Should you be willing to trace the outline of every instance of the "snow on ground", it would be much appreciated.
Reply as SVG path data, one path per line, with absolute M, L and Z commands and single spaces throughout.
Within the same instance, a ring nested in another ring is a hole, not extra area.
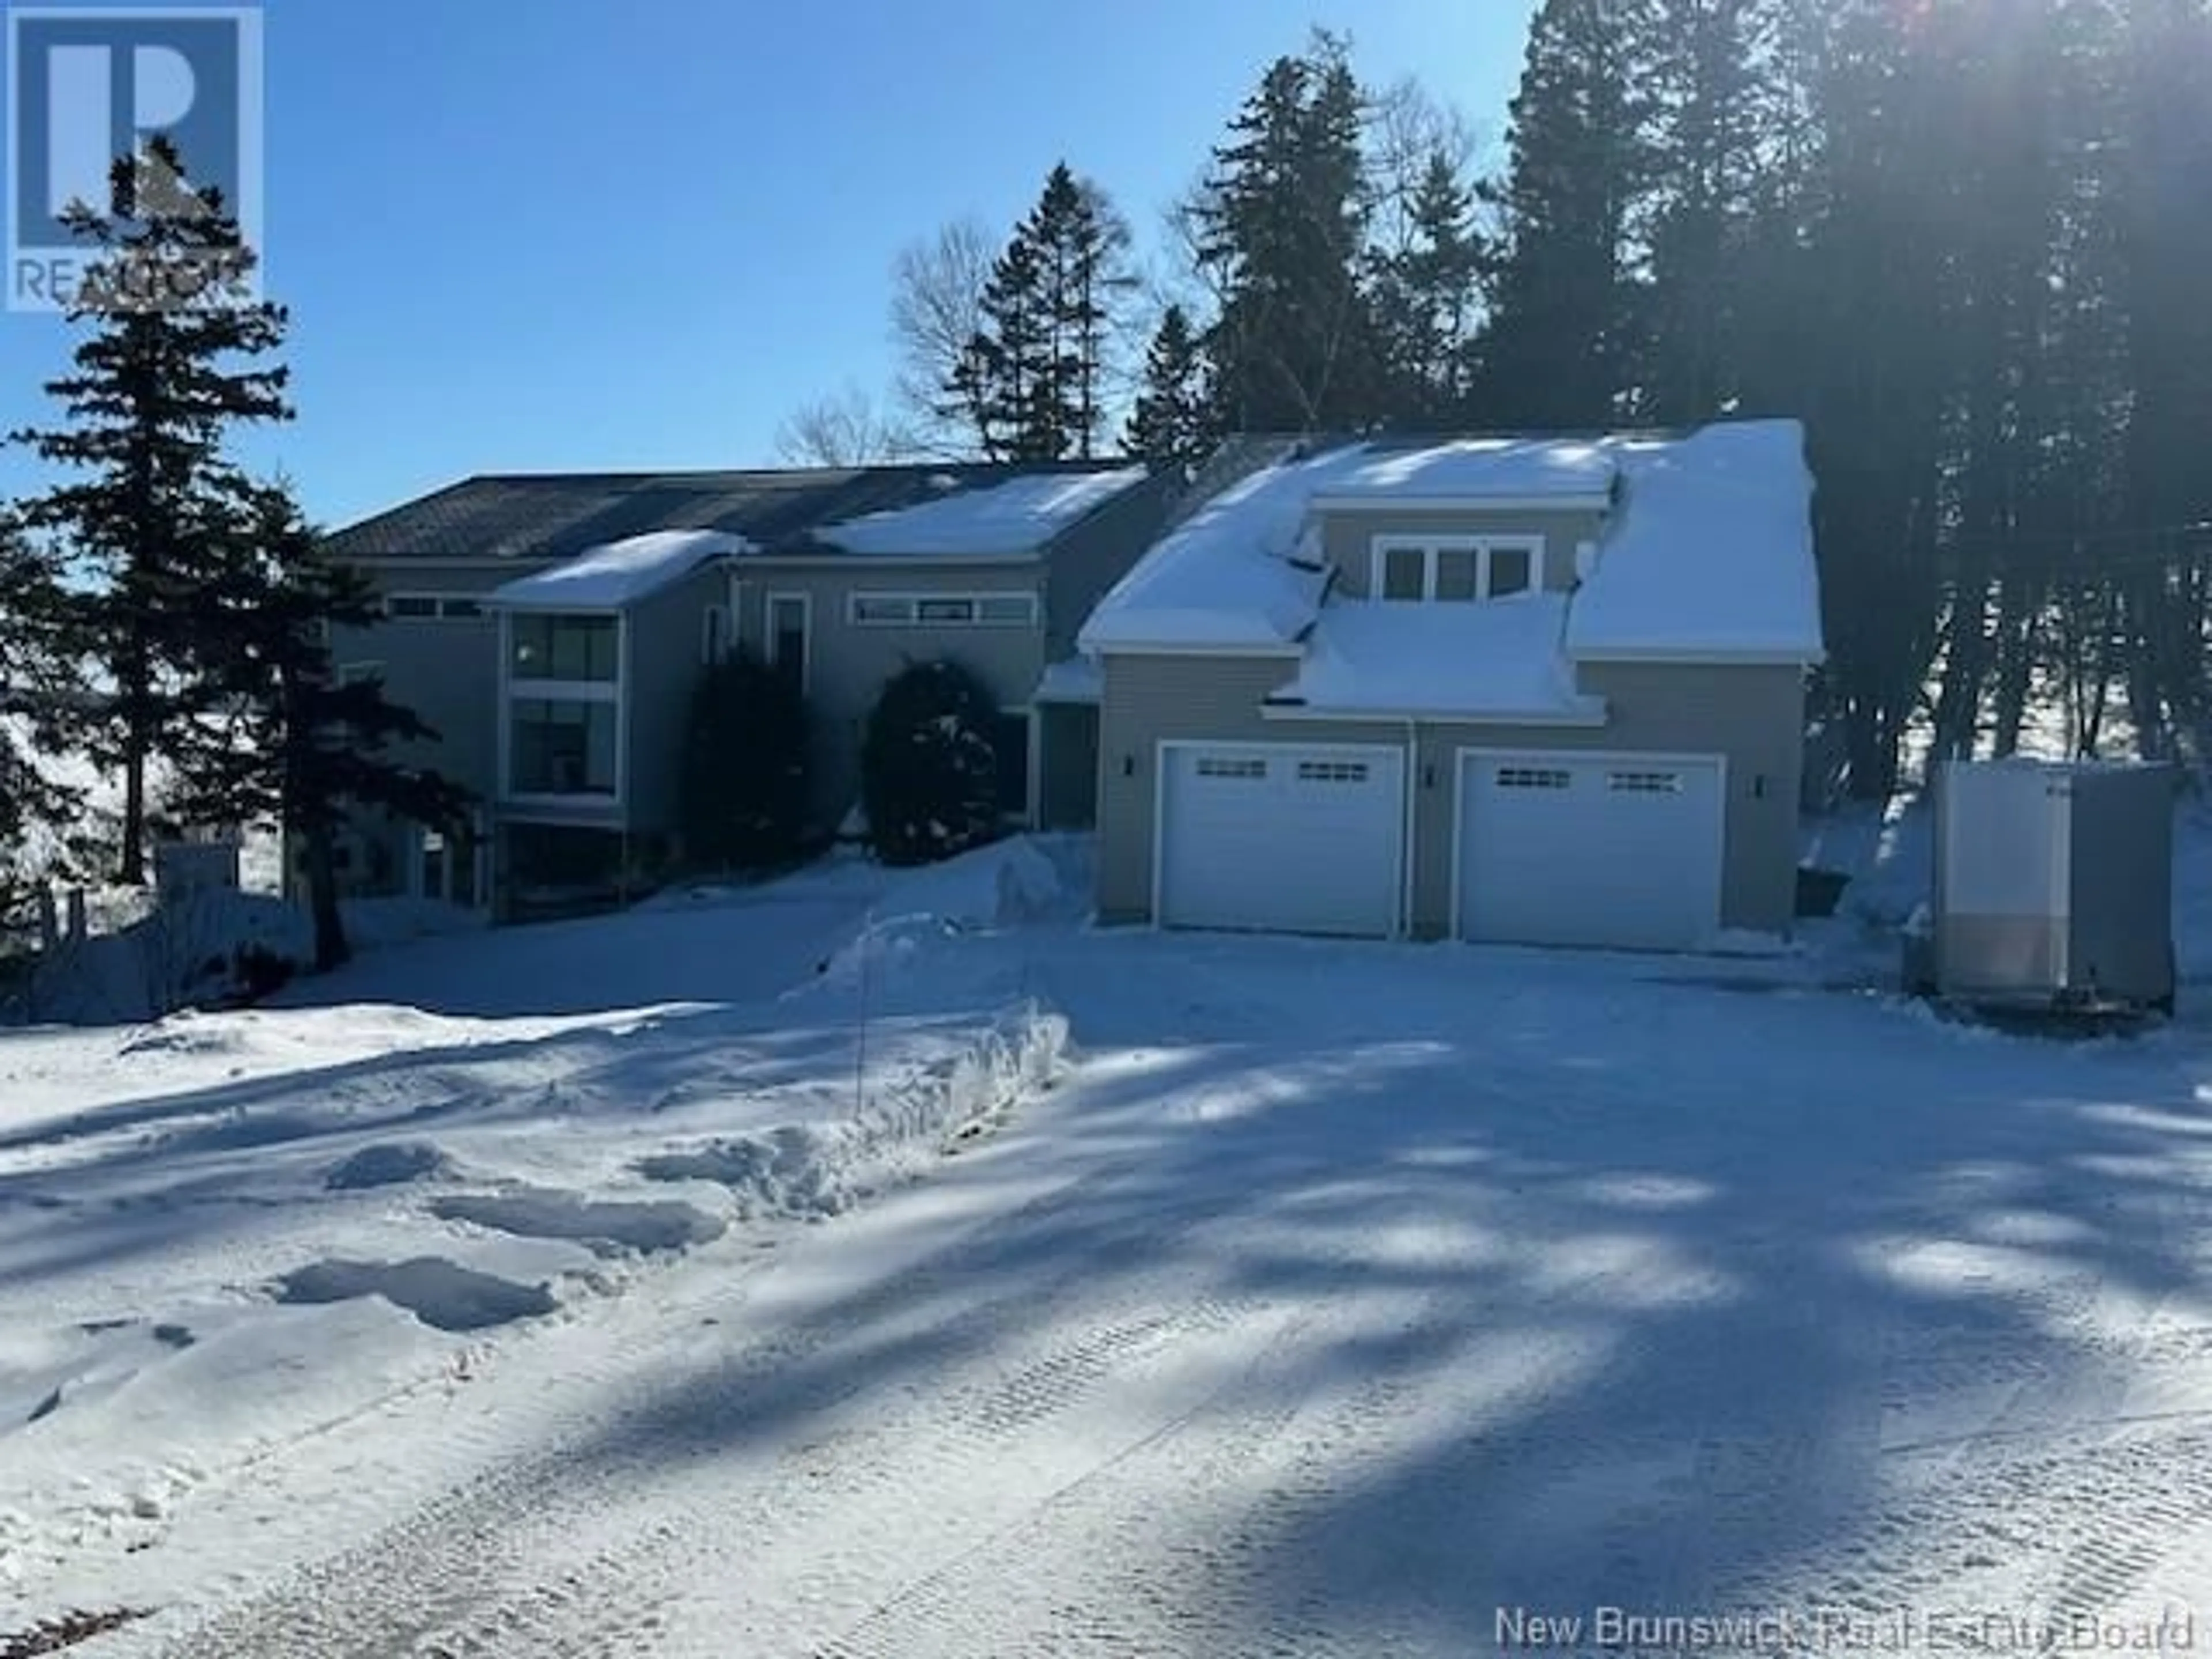
M 116 1033 L 0 1037 L 0 1632 L 73 1607 L 149 1610 L 83 1650 L 111 1656 L 562 1655 L 1462 1655 L 1504 1646 L 1500 1616 L 1583 1619 L 1570 1649 L 1601 1646 L 1599 1612 L 1766 1617 L 1796 1651 L 1958 1647 L 1927 1621 L 2091 1608 L 2128 1637 L 2212 1600 L 2212 1009 L 2129 1041 L 2000 1036 L 1869 989 L 1830 990 L 1819 951 L 1749 962 L 1090 932 L 1074 915 L 1079 843 L 1021 843 L 909 878 L 845 860 L 752 892 L 698 893 L 620 918 L 402 946 L 283 1008 Z M 907 1149 L 908 1164 L 865 1206 L 781 1201 L 762 1170 L 832 1155 L 769 1123 Z M 901 1079 L 992 1102 L 990 1133 L 922 1109 L 919 1135 L 896 1127 Z M 1065 1017 L 1073 1045 L 1056 1088 L 1040 1088 L 1059 1027 L 1012 1013 L 1034 1001 Z M 416 1006 L 370 997 L 410 957 Z

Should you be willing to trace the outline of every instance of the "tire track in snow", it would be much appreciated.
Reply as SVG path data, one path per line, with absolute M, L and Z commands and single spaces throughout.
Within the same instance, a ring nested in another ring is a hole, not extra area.
M 636 1351 L 603 1352 L 579 1374 L 563 1377 L 587 1398 L 635 1370 L 646 1378 L 618 1388 L 611 1410 L 603 1401 L 534 1455 L 500 1460 L 500 1424 L 485 1413 L 447 1443 L 458 1463 L 489 1465 L 488 1473 L 451 1487 L 358 1546 L 301 1568 L 246 1606 L 221 1609 L 167 1650 L 178 1659 L 318 1659 L 327 1655 L 501 1651 L 507 1631 L 539 1627 L 579 1602 L 655 1578 L 641 1565 L 680 1542 L 684 1528 L 648 1522 L 535 1585 L 501 1591 L 559 1539 L 559 1518 L 622 1510 L 624 1485 L 710 1420 L 726 1435 L 776 1406 L 827 1417 L 868 1387 L 864 1366 L 810 1385 L 801 1401 L 783 1377 L 938 1295 L 956 1295 L 1009 1271 L 1015 1281 L 1000 1295 L 963 1297 L 963 1310 L 933 1329 L 940 1346 L 989 1351 L 989 1339 L 1040 1307 L 1052 1308 L 1118 1253 L 1142 1251 L 1218 1208 L 1218 1199 L 1151 1207 L 1116 1201 L 1117 1189 L 1145 1177 L 1146 1160 L 1133 1157 L 1050 1189 L 975 1225 L 924 1260 L 788 1331 L 762 1337 L 721 1365 L 678 1420 L 645 1432 L 629 1457 L 610 1459 L 595 1449 L 610 1419 L 648 1426 L 672 1386 Z M 781 1458 L 756 1482 L 769 1522 L 787 1524 L 823 1507 L 803 1495 L 836 1484 L 806 1473 L 807 1447 L 792 1451 L 792 1480 L 781 1479 Z M 1041 1252 L 1030 1230 L 1079 1206 L 1123 1218 L 1083 1231 L 1084 1249 L 1042 1250 L 1054 1272 L 1022 1275 Z M 1087 1328 L 1073 1356 L 1043 1361 L 1079 1381 L 1109 1370 Z M 1000 1414 L 1036 1415 L 1034 1382 L 995 1401 Z M 1139 1346 L 1165 1335 L 1152 1320 L 1133 1342 Z M 727 1536 L 712 1513 L 702 1516 L 704 1536 Z M 912 1413 L 894 1410 L 878 1439 Z M 713 1509 L 727 1509 L 732 1493 L 716 1492 Z

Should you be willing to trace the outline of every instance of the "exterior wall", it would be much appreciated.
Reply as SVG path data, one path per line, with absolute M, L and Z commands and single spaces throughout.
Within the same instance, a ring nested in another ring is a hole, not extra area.
M 1040 706 L 1036 717 L 1041 721 L 1040 775 L 1037 790 L 1039 828 L 1045 830 L 1090 829 L 1097 821 L 1099 786 L 1099 709 L 1094 706 L 1078 704 L 1048 704 Z
M 439 734 L 436 742 L 394 746 L 392 757 L 436 769 L 489 803 L 497 793 L 499 631 L 495 616 L 465 619 L 386 618 L 369 629 L 335 629 L 331 640 L 331 662 L 337 665 L 369 662 L 380 664 L 388 697 L 422 718 Z M 415 854 L 414 829 L 378 813 L 356 816 L 346 831 L 352 866 L 342 874 L 348 891 L 408 891 L 408 860 Z M 477 597 L 538 567 L 528 562 L 498 567 L 423 564 L 400 568 L 381 566 L 366 568 L 376 593 Z
M 1267 741 L 1302 738 L 1316 742 L 1389 743 L 1393 727 L 1300 721 L 1293 730 L 1261 717 L 1260 702 L 1296 676 L 1296 652 L 1263 657 L 1202 658 L 1194 656 L 1109 654 L 1104 660 L 1104 691 L 1099 715 L 1098 908 L 1102 921 L 1149 921 L 1152 906 L 1158 744 L 1164 740 Z
M 1505 726 L 1459 723 L 1418 725 L 1413 734 L 1413 932 L 1421 938 L 1449 935 L 1458 750 L 1465 748 L 1719 753 L 1729 762 L 1723 924 L 1770 933 L 1786 930 L 1795 914 L 1797 811 L 1802 758 L 1803 676 L 1798 668 L 1674 665 L 1589 665 L 1582 671 L 1583 689 L 1608 699 L 1610 720 L 1603 728 Z M 1259 702 L 1293 673 L 1293 659 L 1114 655 L 1107 658 L 1100 742 L 1099 909 L 1103 921 L 1147 921 L 1152 912 L 1157 744 L 1167 739 L 1407 744 L 1406 723 L 1266 720 Z
M 1045 648 L 1048 661 L 1058 661 L 1073 654 L 1079 629 L 1103 596 L 1134 564 L 1162 532 L 1181 481 L 1164 471 L 1127 491 L 1071 528 L 1048 550 L 1045 595 Z
M 1368 596 L 1371 543 L 1376 536 L 1463 535 L 1541 536 L 1546 539 L 1546 588 L 1563 592 L 1575 585 L 1577 550 L 1582 544 L 1600 542 L 1604 532 L 1604 515 L 1591 511 L 1435 512 L 1335 511 L 1322 514 L 1325 554 L 1339 572 L 1339 591 L 1348 597 Z
M 704 668 L 703 624 L 708 607 L 726 601 L 726 577 L 711 567 L 641 601 L 629 611 L 624 718 L 627 726 L 626 820 L 633 830 L 655 834 L 672 833 L 679 816 L 682 757 L 692 697 Z
M 1000 625 L 859 626 L 848 621 L 848 599 L 854 592 L 876 592 L 923 594 L 1033 592 L 1042 605 L 1043 571 L 1039 564 L 912 565 L 886 558 L 834 568 L 747 561 L 739 569 L 738 635 L 745 649 L 765 654 L 767 600 L 771 594 L 801 593 L 811 601 L 807 699 L 813 734 L 815 811 L 823 826 L 833 828 L 859 796 L 859 753 L 865 721 L 884 683 L 910 663 L 950 658 L 975 672 L 1004 708 L 1027 708 L 1045 663 L 1042 628 Z

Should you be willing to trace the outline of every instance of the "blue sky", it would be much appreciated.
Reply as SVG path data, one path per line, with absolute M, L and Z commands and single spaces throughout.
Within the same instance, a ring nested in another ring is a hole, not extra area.
M 1530 0 L 1118 0 L 1063 6 L 1024 0 L 860 0 L 794 6 L 759 0 L 270 1 L 266 8 L 267 285 L 292 311 L 297 423 L 240 446 L 252 465 L 289 472 L 317 518 L 339 524 L 475 471 L 770 464 L 778 422 L 811 395 L 886 378 L 888 269 L 899 247 L 959 215 L 1010 227 L 1060 157 L 1105 185 L 1146 238 L 1271 57 L 1300 48 L 1315 23 L 1348 31 L 1363 77 L 1377 85 L 1412 73 L 1462 109 L 1493 150 L 1518 68 Z M 57 319 L 0 314 L 0 430 L 49 417 L 39 383 L 62 368 L 70 337 Z M 0 494 L 21 492 L 38 476 L 14 451 L 0 452 Z

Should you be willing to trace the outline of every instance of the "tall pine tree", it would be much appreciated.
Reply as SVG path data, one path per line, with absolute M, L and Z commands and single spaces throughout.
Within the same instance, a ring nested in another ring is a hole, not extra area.
M 1132 453 L 1159 467 L 1194 469 L 1218 442 L 1219 434 L 1212 424 L 1212 398 L 1202 346 L 1184 308 L 1171 304 L 1164 313 L 1147 354 L 1142 384 L 1128 427 L 1127 447 Z
M 1341 41 L 1322 35 L 1306 56 L 1278 59 L 1238 114 L 1189 213 L 1198 270 L 1215 297 L 1218 312 L 1205 341 L 1214 370 L 1216 424 L 1226 430 L 1312 431 L 1366 428 L 1390 413 L 1386 365 L 1365 276 L 1369 217 L 1361 142 L 1362 95 Z
M 331 629 L 373 628 L 381 614 L 369 584 L 357 572 L 327 561 L 287 489 L 257 486 L 222 575 L 197 608 L 221 667 L 212 684 L 221 696 L 222 742 L 214 759 L 186 777 L 177 805 L 188 814 L 235 822 L 274 820 L 302 854 L 319 969 L 335 967 L 349 955 L 337 891 L 334 848 L 340 828 L 356 813 L 376 811 L 450 833 L 459 829 L 471 799 L 465 790 L 407 757 L 438 737 L 416 714 L 388 699 L 380 679 L 337 680 L 327 642 Z
M 149 763 L 158 755 L 185 776 L 221 762 L 214 726 L 216 662 L 201 608 L 236 545 L 232 532 L 252 502 L 249 483 L 223 453 L 227 434 L 239 424 L 288 419 L 284 368 L 255 365 L 282 341 L 284 313 L 216 286 L 194 302 L 145 304 L 128 297 L 164 289 L 150 274 L 179 268 L 249 270 L 253 258 L 218 198 L 171 188 L 142 202 L 143 179 L 184 178 L 183 161 L 163 139 L 154 140 L 148 164 L 118 161 L 107 212 L 78 204 L 68 222 L 94 255 L 92 276 L 69 315 L 90 331 L 73 353 L 74 370 L 46 386 L 67 414 L 64 424 L 15 434 L 45 461 L 81 476 L 22 504 L 25 522 L 54 539 L 80 579 L 55 617 L 57 655 L 97 669 L 95 695 L 54 709 L 58 737 L 125 781 L 119 881 L 145 880 Z
M 1409 235 L 1406 246 L 1375 257 L 1374 302 L 1379 331 L 1395 382 L 1393 413 L 1401 421 L 1430 427 L 1464 420 L 1469 413 L 1474 333 L 1484 250 L 1474 223 L 1475 194 L 1447 154 L 1432 151 L 1407 209 Z
M 1501 422 L 1540 428 L 1606 427 L 1635 410 L 1642 368 L 1643 298 L 1636 276 L 1632 235 L 1649 167 L 1649 112 L 1635 76 L 1635 43 L 1650 37 L 1642 19 L 1646 0 L 1545 0 L 1534 21 L 1520 89 L 1512 105 L 1507 172 L 1487 192 L 1501 222 L 1503 240 L 1490 275 L 1491 321 L 1482 345 L 1482 400 Z

